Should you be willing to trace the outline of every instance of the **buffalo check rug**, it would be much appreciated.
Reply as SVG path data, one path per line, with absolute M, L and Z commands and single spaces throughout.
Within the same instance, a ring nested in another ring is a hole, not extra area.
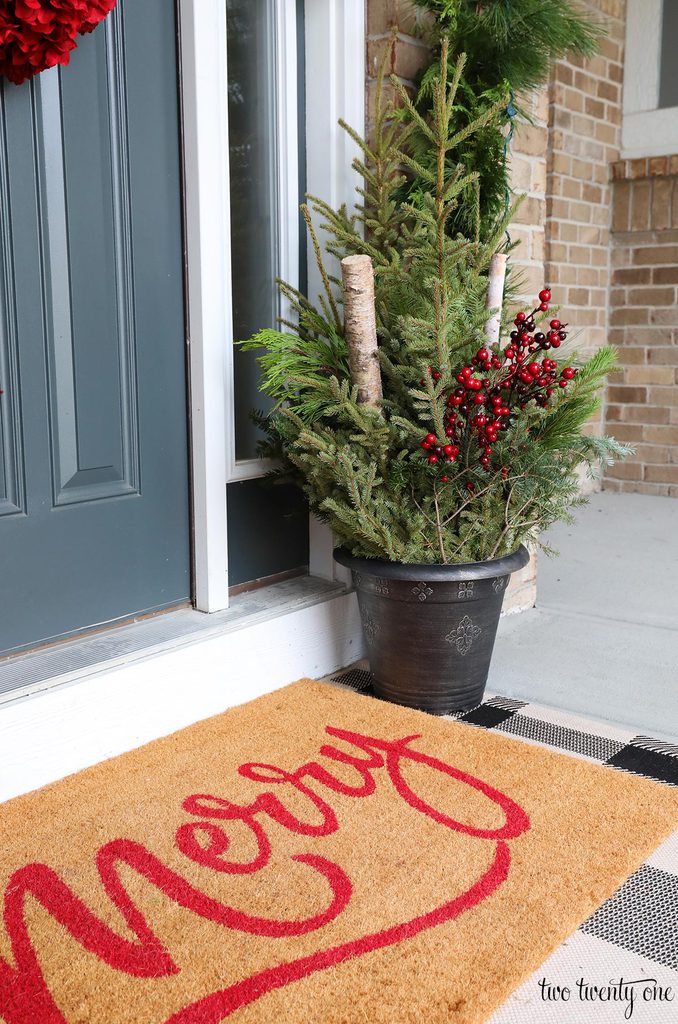
M 617 966 L 590 953 L 591 942 L 617 949 L 621 937 L 654 974 L 627 979 L 655 1021 L 676 1020 L 665 975 L 675 937 L 666 907 L 675 894 L 669 882 L 658 891 L 657 879 L 672 876 L 650 859 L 678 827 L 678 790 L 667 783 L 674 755 L 650 744 L 533 719 L 524 707 L 496 698 L 451 722 L 318 682 L 302 680 L 0 806 L 0 1020 L 14 1024 L 279 1024 L 479 1024 L 489 1019 L 534 1021 L 539 1011 L 530 982 L 536 971 L 547 1006 L 576 991 L 577 979 L 553 960 L 578 927 L 588 943 L 581 995 L 589 1024 L 614 1004 L 600 996 Z M 516 738 L 542 728 L 550 746 Z M 565 739 L 580 755 L 572 758 L 552 748 Z
M 678 832 L 671 834 L 643 863 L 489 1018 L 488 1024 L 615 1024 L 629 1020 L 645 1024 L 678 1024 Z M 678 746 L 608 724 L 537 704 L 488 694 L 480 706 L 450 717 L 484 729 L 497 731 L 574 757 L 609 766 L 678 788 Z M 330 677 L 333 681 L 371 695 L 371 680 L 365 662 L 356 667 Z

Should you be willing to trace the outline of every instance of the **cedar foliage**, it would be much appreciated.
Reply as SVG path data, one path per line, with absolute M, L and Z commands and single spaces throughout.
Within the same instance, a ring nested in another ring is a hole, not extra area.
M 615 351 L 605 347 L 586 363 L 567 360 L 580 369 L 568 392 L 558 392 L 547 409 L 528 404 L 495 445 L 495 461 L 509 468 L 508 475 L 480 466 L 470 438 L 443 484 L 440 468 L 429 465 L 419 444 L 429 430 L 442 437 L 446 398 L 456 385 L 455 375 L 484 342 L 486 273 L 512 211 L 496 221 L 491 232 L 483 231 L 478 175 L 461 164 L 450 166 L 448 155 L 476 133 L 501 121 L 501 103 L 491 105 L 472 124 L 458 114 L 457 97 L 466 62 L 462 56 L 449 74 L 445 41 L 437 79 L 431 84 L 432 107 L 424 117 L 395 78 L 400 108 L 398 112 L 383 99 L 383 64 L 380 72 L 375 130 L 371 143 L 344 125 L 361 150 L 355 163 L 363 182 L 355 210 L 334 210 L 319 199 L 309 200 L 329 239 L 326 250 L 338 257 L 354 253 L 369 254 L 374 262 L 377 324 L 384 397 L 380 410 L 360 405 L 349 377 L 340 306 L 308 208 L 303 208 L 322 273 L 324 292 L 315 303 L 287 285 L 280 284 L 297 317 L 281 324 L 281 330 L 263 330 L 242 345 L 261 352 L 262 390 L 276 401 L 272 413 L 259 419 L 268 436 L 260 453 L 281 459 L 275 477 L 300 483 L 315 513 L 329 523 L 341 544 L 356 555 L 412 563 L 472 562 L 500 556 L 533 539 L 580 501 L 576 469 L 583 462 L 591 467 L 628 451 L 612 439 L 586 436 L 581 429 L 598 404 L 598 391 L 615 363 Z M 473 198 L 468 216 L 472 229 L 468 237 L 449 231 L 449 224 L 470 191 Z M 426 138 L 432 158 L 429 167 L 416 158 L 409 144 L 415 131 Z M 404 183 L 415 174 L 422 184 L 417 204 L 401 198 Z M 428 370 L 433 366 L 441 375 L 436 381 Z
M 432 51 L 433 59 L 422 75 L 417 103 L 419 112 L 426 113 L 431 109 L 433 83 L 438 79 L 442 41 L 446 41 L 450 58 L 464 52 L 466 61 L 456 98 L 457 115 L 461 123 L 470 124 L 497 102 L 501 102 L 501 116 L 467 138 L 446 155 L 450 165 L 461 164 L 468 170 L 477 171 L 481 197 L 481 220 L 484 228 L 492 224 L 503 209 L 510 192 L 506 141 L 513 129 L 514 119 L 530 121 L 517 97 L 524 96 L 545 83 L 554 62 L 565 55 L 589 57 L 595 53 L 603 28 L 600 22 L 568 0 L 410 0 L 414 7 L 428 15 L 422 28 Z M 470 225 L 468 213 L 473 196 L 467 195 L 450 220 L 450 230 L 468 233 Z M 412 143 L 421 163 L 428 167 L 433 156 L 423 135 L 415 133 Z M 415 202 L 425 184 L 416 176 L 408 186 L 410 197 Z

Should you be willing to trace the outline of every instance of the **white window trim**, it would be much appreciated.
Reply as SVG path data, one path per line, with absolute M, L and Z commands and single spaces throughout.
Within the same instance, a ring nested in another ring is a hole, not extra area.
M 274 0 L 276 74 L 275 87 L 276 127 L 277 131 L 275 196 L 278 215 L 278 275 L 295 288 L 299 283 L 299 206 L 298 114 L 297 27 L 296 0 Z M 231 442 L 228 449 L 228 482 L 261 478 L 273 465 L 273 460 L 252 458 L 248 459 L 237 459 L 235 449 L 235 433 L 231 430 Z M 228 408 L 235 409 L 232 328 L 231 323 L 231 340 L 229 346 L 229 385 Z M 280 315 L 290 318 L 290 309 L 286 300 L 278 306 Z
M 269 466 L 263 460 L 235 460 L 233 337 L 231 310 L 230 225 L 229 195 L 226 18 L 224 0 L 180 0 L 185 148 L 186 206 L 194 511 L 194 587 L 196 607 L 205 612 L 219 611 L 228 606 L 228 556 L 226 538 L 226 483 L 261 476 Z M 365 120 L 365 0 L 311 0 L 306 5 L 305 46 L 307 189 L 336 206 L 354 201 L 357 176 L 350 166 L 357 147 L 336 124 L 340 116 L 361 131 Z M 298 182 L 296 0 L 276 0 L 277 120 L 281 129 L 277 184 L 279 208 L 285 211 L 280 227 L 280 275 L 294 285 L 298 285 Z M 333 541 L 329 529 L 311 517 L 309 567 L 311 574 L 330 579 L 347 579 L 332 559 Z M 308 262 L 309 294 L 315 295 L 321 286 L 311 250 Z M 199 55 L 200 77 L 196 72 Z
M 354 204 L 359 177 L 350 165 L 359 148 L 337 124 L 340 117 L 362 135 L 365 123 L 365 0 L 307 0 L 305 16 L 305 52 L 306 84 L 307 192 L 324 200 L 335 208 L 345 202 L 350 207 Z M 309 570 L 312 575 L 347 582 L 351 574 L 335 564 L 333 556 L 334 541 L 330 529 L 312 516 L 310 524 L 310 545 Z M 321 278 L 316 266 L 312 246 L 309 239 L 307 250 L 308 276 L 308 293 L 312 298 L 322 291 Z M 311 146 L 307 140 L 322 140 L 322 144 Z M 329 265 L 330 272 L 337 274 L 339 268 Z
M 658 109 L 660 65 L 661 61 L 663 0 L 627 0 L 626 42 L 624 64 L 622 138 L 621 158 L 632 158 L 678 154 L 678 107 Z
M 356 595 L 337 588 L 337 594 L 293 611 L 289 605 L 224 630 L 208 630 L 208 636 L 166 642 L 161 653 L 137 654 L 132 660 L 122 652 L 115 667 L 92 666 L 85 674 L 63 673 L 50 689 L 46 679 L 37 693 L 9 702 L 0 708 L 0 802 L 169 733 L 305 675 L 322 676 L 364 656 Z M 232 433 L 229 414 L 229 376 L 230 270 L 228 244 L 229 209 L 225 0 L 179 0 L 185 150 L 186 234 L 188 261 L 188 307 L 196 597 L 200 611 L 217 611 L 227 606 L 226 486 L 229 478 Z M 314 105 L 316 123 L 323 128 L 317 139 L 327 163 L 314 162 L 309 187 L 336 202 L 352 200 L 351 192 L 340 193 L 345 166 L 344 143 L 335 124 L 337 115 L 360 127 L 364 118 L 364 0 L 308 0 L 312 16 L 327 7 L 321 25 L 312 17 L 313 47 L 320 47 L 327 59 L 307 67 L 307 97 L 330 99 L 326 121 Z M 330 533 L 323 527 L 312 536 L 311 562 L 332 577 Z M 325 179 L 334 191 L 323 192 Z

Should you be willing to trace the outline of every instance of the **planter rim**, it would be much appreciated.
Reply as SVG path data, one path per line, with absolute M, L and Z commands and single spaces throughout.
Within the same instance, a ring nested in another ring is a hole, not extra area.
M 354 556 L 344 548 L 338 548 L 333 551 L 334 558 L 339 564 L 359 573 L 385 578 L 416 581 L 425 580 L 436 580 L 440 582 L 455 582 L 461 580 L 478 580 L 510 574 L 526 565 L 530 557 L 529 551 L 522 543 L 515 551 L 499 558 L 479 562 L 448 564 L 430 564 L 400 563 L 387 560 L 363 558 Z

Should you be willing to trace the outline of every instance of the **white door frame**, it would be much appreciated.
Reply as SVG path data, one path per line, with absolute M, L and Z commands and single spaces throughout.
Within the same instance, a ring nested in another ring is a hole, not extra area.
M 228 481 L 261 475 L 265 467 L 258 461 L 236 462 L 233 417 L 233 341 L 231 295 L 226 8 L 225 0 L 179 0 L 182 105 L 183 109 L 190 411 L 194 536 L 194 587 L 196 608 L 207 613 L 228 607 L 228 569 L 226 493 Z M 336 125 L 340 115 L 361 131 L 365 115 L 364 94 L 365 0 L 306 0 L 306 80 L 307 188 L 336 205 L 354 200 L 355 173 L 350 168 L 354 145 Z M 278 157 L 278 184 L 281 210 L 285 210 L 281 234 L 281 271 L 294 284 L 298 235 L 296 201 L 291 203 L 297 178 L 297 117 L 296 70 L 296 0 L 277 0 L 278 120 L 283 129 Z M 310 570 L 313 575 L 334 578 L 331 535 L 325 527 L 311 526 Z M 309 291 L 318 290 L 312 264 L 309 260 Z
M 231 271 L 228 227 L 230 218 L 227 102 L 226 21 L 226 0 L 179 0 L 181 94 L 183 119 L 185 240 L 187 264 L 187 336 L 189 371 L 189 403 L 193 513 L 194 600 L 197 609 L 210 613 L 228 607 L 228 563 L 226 505 L 227 455 L 231 442 L 232 419 L 228 414 L 229 374 L 228 339 L 232 338 L 230 308 Z

